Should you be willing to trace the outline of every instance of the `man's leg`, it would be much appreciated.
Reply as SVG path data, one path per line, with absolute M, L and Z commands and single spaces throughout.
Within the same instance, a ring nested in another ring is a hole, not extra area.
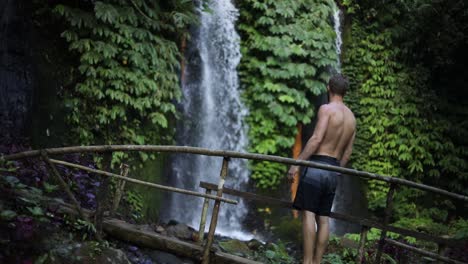
M 327 216 L 317 216 L 318 230 L 317 244 L 315 249 L 314 260 L 313 264 L 318 264 L 321 262 L 323 255 L 325 252 L 328 244 L 329 234 L 329 217 Z
M 303 210 L 303 241 L 304 239 L 303 249 L 304 255 L 303 264 L 313 264 L 314 252 L 316 236 L 315 215 L 315 214 L 309 211 L 305 210 Z

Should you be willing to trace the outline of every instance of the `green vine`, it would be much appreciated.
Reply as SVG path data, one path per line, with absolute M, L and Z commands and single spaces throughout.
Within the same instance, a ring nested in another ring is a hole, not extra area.
M 181 0 L 168 3 L 164 1 L 124 0 L 93 1 L 91 6 L 81 5 L 75 7 L 59 5 L 54 9 L 55 13 L 62 17 L 69 23 L 69 28 L 61 34 L 69 44 L 69 49 L 79 57 L 79 74 L 78 83 L 71 89 L 67 89 L 64 103 L 69 110 L 68 119 L 75 141 L 80 144 L 154 144 L 171 141 L 173 133 L 170 123 L 176 116 L 174 103 L 181 95 L 179 84 L 179 62 L 181 55 L 176 43 L 186 34 L 188 25 L 196 22 L 192 1 Z M 124 157 L 123 152 L 114 156 L 114 162 Z M 149 157 L 145 154 L 140 154 L 143 161 Z
M 249 128 L 250 151 L 263 154 L 290 156 L 296 132 L 295 128 L 298 123 L 309 124 L 314 115 L 314 108 L 311 102 L 315 97 L 326 91 L 326 83 L 329 77 L 329 68 L 336 66 L 336 55 L 334 43 L 335 37 L 331 19 L 334 1 L 320 0 L 299 0 L 277 1 L 267 0 L 263 1 L 249 0 L 239 2 L 240 18 L 239 31 L 241 35 L 241 51 L 243 56 L 240 65 L 239 72 L 244 90 L 243 97 L 250 111 L 247 121 Z M 286 166 L 277 164 L 264 162 L 252 162 L 252 178 L 256 180 L 257 187 L 266 188 L 276 188 L 284 176 Z
M 432 77 L 436 67 L 421 63 L 423 56 L 418 46 L 422 39 L 416 39 L 410 29 L 415 23 L 410 26 L 400 22 L 410 20 L 407 16 L 413 17 L 418 12 L 425 12 L 425 1 L 414 1 L 405 5 L 401 2 L 381 6 L 368 2 L 356 4 L 346 0 L 347 9 L 353 14 L 350 38 L 346 43 L 346 52 L 343 63 L 345 72 L 351 79 L 351 88 L 348 102 L 356 113 L 358 133 L 352 157 L 353 166 L 358 169 L 403 178 L 436 186 L 453 191 L 466 194 L 467 168 L 466 136 L 468 131 L 467 123 L 460 120 L 462 116 L 467 117 L 467 111 L 459 111 L 459 106 L 449 104 L 455 99 L 441 96 L 437 82 Z M 453 202 L 442 197 L 428 200 L 430 194 L 404 188 L 397 191 L 394 220 L 399 224 L 406 226 L 410 223 L 416 228 L 439 234 L 449 230 L 442 224 L 450 220 L 448 212 L 455 213 L 456 208 Z M 385 206 L 385 199 L 388 188 L 385 184 L 371 181 L 367 192 L 370 209 L 379 214 Z M 423 22 L 419 21 L 418 30 L 424 29 Z M 421 202 L 425 202 L 425 208 L 417 207 Z

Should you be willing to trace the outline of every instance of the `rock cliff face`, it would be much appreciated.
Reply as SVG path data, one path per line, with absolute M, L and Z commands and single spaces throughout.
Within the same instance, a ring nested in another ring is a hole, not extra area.
M 62 145 L 68 130 L 64 121 L 66 111 L 61 96 L 64 88 L 72 85 L 74 81 L 74 72 L 72 66 L 74 59 L 68 51 L 66 44 L 60 36 L 64 29 L 62 24 L 53 15 L 46 1 L 39 2 L 24 0 L 1 0 L 0 6 L 0 144 L 11 143 L 27 143 L 35 148 Z
M 1 140 L 5 140 L 13 135 L 18 136 L 24 136 L 31 120 L 30 114 L 32 106 L 33 78 L 33 69 L 31 61 L 31 50 L 30 46 L 33 44 L 30 40 L 32 26 L 30 20 L 24 17 L 31 17 L 26 3 L 22 0 L 5 0 L 0 2 L 0 117 L 1 123 L 0 128 Z

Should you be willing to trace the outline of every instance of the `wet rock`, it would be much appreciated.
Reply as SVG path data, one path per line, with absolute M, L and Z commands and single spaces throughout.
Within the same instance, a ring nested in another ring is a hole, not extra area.
M 160 264 L 194 264 L 194 262 L 190 260 L 180 258 L 172 254 L 165 252 L 157 250 L 153 251 L 149 254 L 151 258 L 155 263 Z
M 176 237 L 180 239 L 188 240 L 192 240 L 192 236 L 194 231 L 194 229 L 184 224 L 178 224 L 176 225 L 172 225 L 168 227 L 167 227 L 166 231 L 168 236 L 171 236 Z
M 263 243 L 255 239 L 253 239 L 247 242 L 247 247 L 248 245 L 249 249 L 254 250 L 254 251 L 259 249 L 259 248 L 263 246 Z
M 138 226 L 138 229 L 142 231 L 150 232 L 154 232 L 154 230 L 152 226 L 148 224 L 146 224 Z
M 107 264 L 131 264 L 126 255 L 122 250 L 110 247 L 102 249 L 102 251 L 89 243 L 85 243 L 82 247 L 75 251 L 74 255 L 79 259 L 80 259 L 80 263 L 86 263 Z
M 123 251 L 118 249 L 112 248 L 108 248 L 104 250 L 100 256 L 96 257 L 96 261 L 93 263 L 100 264 L 131 264 L 131 263 L 128 259 Z
M 126 255 L 123 251 L 115 248 L 107 248 L 99 249 L 89 243 L 75 243 L 73 244 L 67 244 L 61 245 L 57 247 L 50 251 L 50 258 L 47 259 L 48 263 L 54 264 L 65 263 L 73 263 L 108 264 L 131 264 Z
M 155 263 L 148 254 L 145 254 L 144 251 L 133 245 L 127 246 L 127 250 L 126 253 L 128 258 L 132 263 L 147 264 L 153 264 Z
M 156 232 L 160 233 L 164 233 L 165 231 L 165 229 L 161 226 L 157 226 L 156 228 Z
M 252 253 L 247 244 L 247 243 L 237 240 L 233 239 L 233 240 L 224 241 L 219 243 L 220 248 L 224 251 L 231 254 L 241 256 L 247 256 L 251 254 Z
M 57 244 L 53 246 L 55 247 L 50 248 L 49 253 L 51 256 L 49 261 L 51 264 L 60 263 L 78 263 L 78 262 L 82 261 L 82 256 L 78 255 L 80 254 L 75 254 L 75 252 L 80 250 L 83 244 L 79 243 L 69 243 L 64 241 L 62 244 Z

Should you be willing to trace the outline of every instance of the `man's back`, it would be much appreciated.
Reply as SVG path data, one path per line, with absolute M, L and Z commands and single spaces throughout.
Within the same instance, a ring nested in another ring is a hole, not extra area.
M 327 87 L 330 103 L 321 106 L 318 112 L 318 119 L 313 134 L 307 143 L 304 149 L 297 158 L 301 160 L 309 160 L 334 166 L 345 166 L 350 157 L 355 136 L 356 121 L 352 112 L 344 105 L 343 100 L 349 85 L 348 79 L 343 74 L 338 74 L 331 77 Z M 304 259 L 303 264 L 320 263 L 328 242 L 329 232 L 329 217 L 334 198 L 338 173 L 337 172 L 314 168 L 306 168 L 299 179 L 297 191 L 293 204 L 294 208 L 302 211 L 303 217 Z M 294 176 L 298 174 L 299 166 L 291 166 L 288 172 L 288 179 L 294 182 Z M 316 235 L 316 221 L 318 230 Z
M 355 118 L 351 110 L 342 103 L 335 103 L 333 102 L 322 106 L 322 107 L 326 108 L 326 114 L 325 118 L 328 118 L 328 124 L 322 140 L 317 150 L 316 154 L 329 156 L 337 158 L 338 160 L 342 159 L 347 148 L 352 142 L 356 124 Z

